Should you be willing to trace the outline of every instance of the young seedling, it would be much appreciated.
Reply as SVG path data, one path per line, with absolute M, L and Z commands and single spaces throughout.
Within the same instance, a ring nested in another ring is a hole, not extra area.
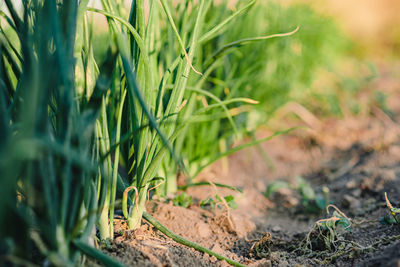
M 386 192 L 385 191 L 385 196 L 386 204 L 391 213 L 391 214 L 393 217 L 395 221 L 399 228 L 400 228 L 400 221 L 397 215 L 398 214 L 400 214 L 400 208 L 397 208 L 393 207 L 389 200 Z
M 200 202 L 200 207 L 204 209 L 208 206 L 210 206 L 214 211 L 216 208 L 221 209 L 225 206 L 225 202 L 230 209 L 235 209 L 237 208 L 237 204 L 235 200 L 233 195 L 229 195 L 222 198 L 222 197 L 216 194 L 214 197 L 209 197 L 205 199 Z
M 301 200 L 305 210 L 311 213 L 319 213 L 329 206 L 329 190 L 326 186 L 322 187 L 322 194 L 320 193 L 316 193 L 312 186 L 301 177 L 297 177 L 297 189 L 300 194 L 302 199 Z
M 188 208 L 191 204 L 192 206 L 192 196 L 188 195 L 184 192 L 175 197 L 172 201 L 175 207 L 176 206 L 182 206 L 180 207 Z
M 316 192 L 312 186 L 301 177 L 299 175 L 296 179 L 296 183 L 293 185 L 285 181 L 280 181 L 280 180 L 270 183 L 267 187 L 265 194 L 266 198 L 271 198 L 277 192 L 283 189 L 287 189 L 296 197 L 300 200 L 302 207 L 306 212 L 313 213 L 319 213 L 324 210 L 330 204 L 329 193 L 329 189 L 325 186 L 322 187 L 321 192 Z
M 334 209 L 332 216 L 326 219 L 322 219 L 317 221 L 309 232 L 306 237 L 305 244 L 308 249 L 314 251 L 335 251 L 338 247 L 338 241 L 342 238 L 338 232 L 340 228 L 350 232 L 351 220 L 341 211 L 337 207 L 333 205 L 328 205 L 326 209 L 328 215 L 330 214 L 329 207 Z

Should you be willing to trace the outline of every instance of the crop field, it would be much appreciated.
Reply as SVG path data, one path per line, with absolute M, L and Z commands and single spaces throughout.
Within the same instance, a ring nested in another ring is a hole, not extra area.
M 400 3 L 393 0 L 322 1 L 234 0 L 0 0 L 0 266 L 395 266 L 400 266 L 400 18 Z

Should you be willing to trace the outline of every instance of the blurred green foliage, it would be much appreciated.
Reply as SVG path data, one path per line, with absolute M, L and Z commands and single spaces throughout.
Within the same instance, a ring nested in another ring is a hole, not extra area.
M 188 195 L 184 192 L 178 195 L 172 200 L 174 205 L 176 206 L 180 206 L 186 208 L 192 205 L 192 196 Z
M 231 87 L 240 85 L 237 93 L 249 96 L 261 103 L 257 107 L 263 114 L 269 114 L 290 100 L 298 101 L 311 92 L 313 82 L 318 78 L 319 71 L 322 69 L 330 72 L 335 70 L 336 63 L 342 59 L 352 44 L 339 29 L 334 20 L 317 13 L 306 4 L 295 4 L 287 6 L 281 5 L 279 1 L 260 1 L 246 15 L 239 18 L 237 23 L 232 26 L 224 37 L 226 42 L 252 36 L 261 36 L 274 33 L 287 32 L 300 25 L 300 31 L 288 38 L 273 39 L 267 42 L 259 42 L 239 49 L 227 57 L 233 79 L 229 81 Z

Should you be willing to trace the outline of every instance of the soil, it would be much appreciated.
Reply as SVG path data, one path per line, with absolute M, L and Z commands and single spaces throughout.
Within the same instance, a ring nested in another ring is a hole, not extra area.
M 379 80 L 370 85 L 383 90 L 391 96 L 388 106 L 393 113 L 391 117 L 374 105 L 368 114 L 340 119 L 315 120 L 307 130 L 299 129 L 265 143 L 261 147 L 268 157 L 268 164 L 257 148 L 244 150 L 216 163 L 199 176 L 195 181 L 209 181 L 231 185 L 243 189 L 243 193 L 210 185 L 187 188 L 186 193 L 193 197 L 193 204 L 186 208 L 173 205 L 171 200 L 150 200 L 146 210 L 173 232 L 227 257 L 250 266 L 400 266 L 400 234 L 399 225 L 393 224 L 385 197 L 385 191 L 393 207 L 400 207 L 400 128 L 399 123 L 400 112 L 397 99 L 400 85 L 383 74 L 384 80 Z M 128 231 L 124 220 L 117 219 L 115 239 L 105 251 L 129 266 L 229 266 L 226 263 L 175 242 L 165 236 L 144 220 L 141 228 L 135 231 Z M 214 210 L 210 207 L 200 208 L 200 201 L 217 194 L 221 196 L 233 195 L 238 205 L 237 209 L 228 209 L 222 204 Z M 265 196 L 268 185 L 274 184 L 274 181 L 285 181 L 290 185 L 273 191 L 269 198 Z M 279 128 L 304 125 L 303 121 L 281 118 Z M 262 129 L 257 134 L 258 139 L 274 133 L 273 129 Z M 318 207 L 317 199 L 321 199 L 321 195 L 325 205 L 332 204 L 328 210 Z M 311 192 L 318 197 L 314 199 L 305 197 L 305 192 Z M 300 191 L 301 176 L 308 191 Z

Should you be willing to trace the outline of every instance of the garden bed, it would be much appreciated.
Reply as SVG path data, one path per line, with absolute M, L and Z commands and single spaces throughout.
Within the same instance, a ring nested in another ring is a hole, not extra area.
M 219 162 L 197 179 L 233 185 L 243 189 L 244 193 L 234 192 L 228 189 L 211 186 L 192 187 L 185 192 L 193 198 L 193 203 L 187 208 L 172 205 L 172 201 L 151 200 L 147 206 L 147 211 L 173 232 L 227 257 L 246 265 L 257 266 L 293 266 L 297 264 L 339 266 L 347 265 L 358 266 L 397 265 L 400 258 L 400 232 L 398 226 L 392 224 L 384 193 L 387 192 L 390 201 L 396 208 L 400 203 L 400 143 L 398 139 L 399 130 L 386 115 L 377 110 L 371 116 L 363 118 L 350 118 L 343 120 L 329 120 L 322 122 L 318 131 L 297 130 L 286 136 L 281 136 L 263 145 L 275 169 L 271 170 L 254 147 L 229 157 L 229 168 L 224 170 L 224 162 Z M 224 266 L 228 264 L 190 248 L 180 245 L 162 234 L 144 221 L 144 226 L 133 232 L 116 227 L 115 240 L 106 251 L 127 265 L 154 266 Z M 295 188 L 298 175 L 302 177 L 317 195 L 328 188 L 329 202 L 335 205 L 329 209 L 330 216 L 322 209 L 310 209 Z M 335 207 L 351 221 L 348 227 L 337 227 L 330 244 L 326 244 L 321 232 L 316 231 L 316 223 L 331 217 Z M 238 205 L 237 210 L 218 209 L 200 208 L 200 201 L 217 194 L 223 196 L 233 194 Z M 264 196 L 268 184 L 278 180 L 286 180 L 290 186 L 281 188 L 268 198 Z M 260 135 L 269 134 L 265 130 Z

